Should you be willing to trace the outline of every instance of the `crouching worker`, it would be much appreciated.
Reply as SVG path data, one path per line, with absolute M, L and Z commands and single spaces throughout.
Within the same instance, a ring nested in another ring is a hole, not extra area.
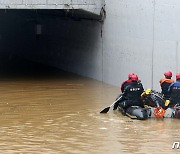
M 165 109 L 166 109 L 165 106 L 165 99 L 164 101 L 163 96 L 162 94 L 150 89 L 145 90 L 141 95 L 141 98 L 144 103 L 144 105 L 148 107 L 148 106 L 153 107 L 159 107 L 159 106 Z
M 168 89 L 172 82 L 173 84 L 174 80 L 170 79 L 172 78 L 172 72 L 170 71 L 168 71 L 164 73 L 165 78 L 163 78 L 160 80 L 160 84 L 162 91 L 163 96 L 164 94 L 164 99 L 167 100 L 169 100 L 170 96 L 170 94 L 168 90 Z
M 170 94 L 170 102 L 169 107 L 179 106 L 180 104 L 180 73 L 176 74 L 176 82 L 172 83 L 169 87 L 168 90 Z
M 164 101 L 162 93 L 159 93 L 153 90 L 149 89 L 146 90 L 146 91 L 141 94 L 141 98 L 144 103 L 145 108 L 149 108 L 150 110 L 148 111 L 150 111 L 148 116 L 150 117 L 163 118 L 166 111 L 164 110 L 166 109 L 165 104 L 165 99 Z
M 138 83 L 138 77 L 137 75 L 133 75 L 131 78 L 132 82 L 127 86 L 125 87 L 124 92 L 122 97 L 124 98 L 123 100 L 119 102 L 119 105 L 122 111 L 122 114 L 125 115 L 126 113 L 127 108 L 131 107 L 132 106 L 137 106 L 144 107 L 143 103 L 141 99 L 141 94 L 144 90 L 143 86 L 141 86 L 143 85 Z
M 128 76 L 128 80 L 126 80 L 122 83 L 120 88 L 122 93 L 124 92 L 125 87 L 129 85 L 130 83 L 131 85 L 132 80 L 131 79 L 133 75 L 136 75 L 133 73 L 129 73 Z M 113 108 L 113 110 L 116 110 L 118 107 L 120 101 L 124 99 L 123 96 L 123 94 L 119 94 L 117 98 L 115 99 L 118 100 L 114 105 Z

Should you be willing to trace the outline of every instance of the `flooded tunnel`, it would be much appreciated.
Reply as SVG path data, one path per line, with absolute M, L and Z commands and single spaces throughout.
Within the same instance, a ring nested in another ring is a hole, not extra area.
M 94 14 L 81 10 L 71 10 L 41 9 L 37 10 L 33 9 L 0 9 L 0 76 L 42 76 L 53 75 L 63 71 L 70 72 L 81 75 L 99 79 L 101 78 L 102 60 L 101 44 L 102 32 L 102 16 Z
M 109 106 L 114 101 L 120 91 L 119 87 L 111 85 L 119 85 L 119 82 L 125 79 L 128 72 L 133 68 L 136 73 L 145 79 L 149 79 L 142 83 L 149 88 L 153 83 L 151 76 L 151 65 L 152 47 L 156 49 L 154 53 L 163 55 L 172 59 L 173 53 L 169 57 L 169 51 L 174 51 L 178 52 L 178 38 L 175 34 L 179 34 L 176 27 L 173 36 L 166 33 L 173 31 L 170 29 L 172 21 L 178 25 L 179 22 L 175 20 L 179 10 L 179 6 L 177 1 L 160 2 L 144 1 L 137 1 L 134 3 L 131 1 L 107 1 L 107 9 L 108 13 L 106 22 L 103 26 L 102 17 L 93 13 L 94 9 L 94 3 L 100 3 L 100 0 L 0 0 L 0 116 L 1 125 L 0 127 L 1 135 L 0 140 L 1 144 L 0 149 L 0 153 L 60 153 L 64 154 L 75 153 L 81 154 L 86 153 L 132 153 L 133 150 L 136 153 L 170 153 L 175 152 L 179 149 L 171 149 L 175 142 L 180 140 L 177 132 L 180 127 L 179 119 L 170 118 L 156 119 L 152 118 L 144 121 L 135 120 L 123 115 L 119 112 L 113 111 L 113 107 Z M 163 74 L 159 71 L 166 67 L 166 63 L 158 66 L 153 74 Z M 63 9 L 70 5 L 62 3 L 75 3 L 70 6 L 75 7 L 77 10 Z M 110 109 L 107 114 L 100 114 L 99 112 L 106 107 Z M 161 61 L 158 55 L 154 62 Z M 168 66 L 174 67 L 174 63 L 167 63 Z M 164 21 L 164 14 L 168 16 L 168 20 Z M 151 40 L 152 34 L 155 34 L 155 40 Z M 78 8 L 82 7 L 87 8 L 86 11 Z M 152 26 L 155 20 L 155 32 Z M 98 80 L 81 77 L 82 76 L 93 78 Z M 90 5 L 83 5 L 86 1 Z M 103 81 L 110 84 L 106 84 L 97 80 Z M 76 77 L 75 73 L 81 75 Z M 144 65 L 145 60 L 148 65 Z M 89 13 L 88 9 L 93 11 Z M 160 85 L 154 82 L 158 87 Z M 162 30 L 158 33 L 159 28 Z M 161 36 L 157 34 L 165 34 Z M 156 46 L 152 46 L 153 42 Z M 166 25 L 165 29 L 162 26 Z M 59 5 L 52 4 L 59 3 Z M 137 66 L 144 66 L 140 68 Z

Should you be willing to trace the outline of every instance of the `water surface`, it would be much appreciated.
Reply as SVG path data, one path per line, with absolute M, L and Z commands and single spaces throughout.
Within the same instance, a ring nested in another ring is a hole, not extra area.
M 3 78 L 0 82 L 0 153 L 33 153 L 42 154 L 46 153 L 51 154 L 80 154 L 101 154 L 108 153 L 106 154 L 140 153 L 140 154 L 147 153 L 179 153 L 180 149 L 172 149 L 172 145 L 174 141 L 180 142 L 180 120 L 176 119 L 151 119 L 144 121 L 132 120 L 127 117 L 122 116 L 119 112 L 115 112 L 111 110 L 106 114 L 101 114 L 98 112 L 112 104 L 119 92 L 119 87 L 111 86 L 95 80 L 67 74 L 59 77 L 49 78 Z

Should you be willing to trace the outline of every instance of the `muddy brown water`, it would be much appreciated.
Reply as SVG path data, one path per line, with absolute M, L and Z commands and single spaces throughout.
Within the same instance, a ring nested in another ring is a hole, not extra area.
M 53 78 L 3 78 L 0 82 L 0 153 L 33 153 L 42 154 L 46 153 L 51 154 L 105 154 L 103 153 L 112 154 L 135 153 L 145 154 L 143 153 L 179 153 L 180 149 L 172 149 L 173 142 L 180 142 L 180 120 L 176 119 L 149 119 L 145 121 L 131 120 L 130 118 L 122 116 L 119 112 L 115 112 L 111 110 L 106 114 L 101 114 L 98 112 L 112 104 L 119 92 L 119 87 L 112 86 L 98 81 L 73 75 Z

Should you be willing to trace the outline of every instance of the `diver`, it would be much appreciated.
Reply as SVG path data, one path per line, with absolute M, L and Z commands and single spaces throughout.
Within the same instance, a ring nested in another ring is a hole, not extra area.
M 141 95 L 141 98 L 144 103 L 145 106 L 155 107 L 159 107 L 159 106 L 164 108 L 165 110 L 165 99 L 164 101 L 163 96 L 162 94 L 155 91 L 151 89 L 149 89 L 145 90 Z
M 166 116 L 167 117 L 171 115 L 172 115 L 171 109 L 170 111 L 169 109 L 167 113 L 166 111 L 167 107 L 165 106 L 165 102 L 166 102 L 163 97 L 162 93 L 160 93 L 150 89 L 145 90 L 141 95 L 141 98 L 144 103 L 144 107 L 148 109 L 149 109 L 148 112 L 148 116 L 151 117 L 162 118 Z

